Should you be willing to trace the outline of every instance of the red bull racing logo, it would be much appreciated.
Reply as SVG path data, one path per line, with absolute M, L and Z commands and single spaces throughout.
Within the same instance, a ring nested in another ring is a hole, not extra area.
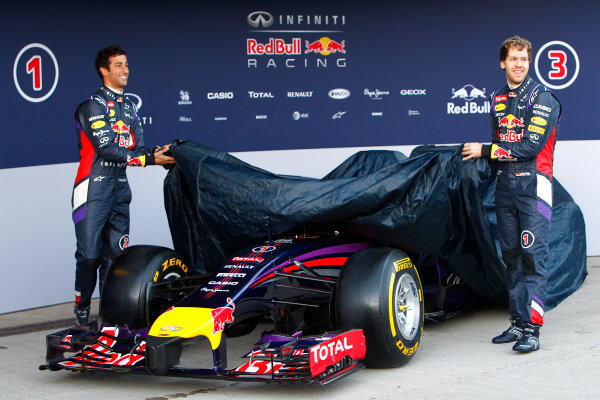
M 211 310 L 211 315 L 213 322 L 213 326 L 212 335 L 214 336 L 215 334 L 224 330 L 225 323 L 231 323 L 234 321 L 233 312 L 235 309 L 235 305 L 231 298 L 227 298 L 227 302 L 232 306 L 230 307 L 221 307 Z
M 248 58 L 248 68 L 258 68 L 262 66 L 276 70 L 282 65 L 286 68 L 296 68 L 300 67 L 309 68 L 313 67 L 320 68 L 326 68 L 333 64 L 339 68 L 346 68 L 346 58 L 343 57 L 347 52 L 345 45 L 345 40 L 338 41 L 325 36 L 315 41 L 304 40 L 304 51 L 302 48 L 302 42 L 301 38 L 293 38 L 291 43 L 279 38 L 270 38 L 266 41 L 259 42 L 258 40 L 251 38 L 247 38 L 246 54 L 249 56 L 259 56 L 256 58 Z M 298 58 L 297 56 L 304 55 L 314 54 L 324 56 L 337 55 L 335 56 L 326 58 L 318 57 L 317 58 L 311 57 Z M 277 57 L 267 58 L 260 57 L 264 55 L 269 56 L 296 56 L 283 59 Z

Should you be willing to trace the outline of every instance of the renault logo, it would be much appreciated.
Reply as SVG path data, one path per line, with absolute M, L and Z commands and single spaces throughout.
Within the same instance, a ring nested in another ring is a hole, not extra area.
M 250 26 L 257 28 L 261 25 L 265 28 L 270 27 L 273 23 L 273 17 L 270 13 L 263 11 L 255 11 L 248 15 L 247 20 Z

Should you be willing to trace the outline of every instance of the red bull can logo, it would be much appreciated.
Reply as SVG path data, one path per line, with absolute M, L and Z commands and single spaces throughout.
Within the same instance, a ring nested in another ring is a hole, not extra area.
M 505 127 L 509 128 L 518 127 L 524 127 L 524 125 L 523 120 L 520 119 L 511 114 L 510 114 L 500 119 L 499 119 L 498 123 L 499 127 Z
M 345 40 L 338 42 L 327 37 L 323 37 L 318 40 L 313 42 L 305 40 L 305 45 L 306 49 L 304 52 L 305 54 L 310 53 L 318 53 L 322 55 L 328 55 L 332 53 L 346 53 L 345 46 Z
M 211 310 L 211 316 L 213 320 L 213 326 L 212 335 L 214 336 L 215 334 L 224 330 L 225 323 L 231 323 L 234 321 L 233 312 L 235 309 L 235 305 L 231 298 L 227 298 L 227 302 L 232 306 L 230 307 L 221 307 Z

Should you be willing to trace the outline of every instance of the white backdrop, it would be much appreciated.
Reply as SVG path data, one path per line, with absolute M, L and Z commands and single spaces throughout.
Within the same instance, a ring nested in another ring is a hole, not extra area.
M 70 206 L 71 190 L 77 167 L 76 163 L 0 170 L 0 180 L 3 194 L 0 198 L 0 219 L 2 226 L 0 237 L 0 251 L 2 262 L 2 278 L 0 282 L 0 313 L 9 312 L 72 301 L 73 297 L 75 239 Z M 595 162 L 600 150 L 600 141 L 558 141 L 555 151 L 555 176 L 569 192 L 582 209 L 586 223 L 588 256 L 600 255 L 600 213 L 596 197 L 600 191 L 592 171 L 596 171 Z M 168 225 L 164 210 L 162 185 L 166 171 L 159 167 L 144 168 L 129 168 L 128 173 L 133 195 L 131 214 L 130 244 L 151 244 L 172 247 Z M 356 151 L 375 148 L 338 148 L 330 149 L 295 150 L 233 153 L 237 157 L 252 164 L 275 173 L 316 177 L 322 177 Z M 398 146 L 384 148 L 401 151 L 408 155 L 415 146 Z

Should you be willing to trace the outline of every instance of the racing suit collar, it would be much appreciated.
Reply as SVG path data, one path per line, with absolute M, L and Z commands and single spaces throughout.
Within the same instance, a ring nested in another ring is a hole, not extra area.
M 103 89 L 104 88 L 108 90 L 116 95 L 121 96 L 124 94 L 124 91 L 119 91 L 106 85 L 103 85 Z
M 523 89 L 528 86 L 531 82 L 532 81 L 528 74 L 524 81 L 519 85 L 515 87 L 507 83 L 507 88 L 512 91 L 520 91 L 520 89 Z

